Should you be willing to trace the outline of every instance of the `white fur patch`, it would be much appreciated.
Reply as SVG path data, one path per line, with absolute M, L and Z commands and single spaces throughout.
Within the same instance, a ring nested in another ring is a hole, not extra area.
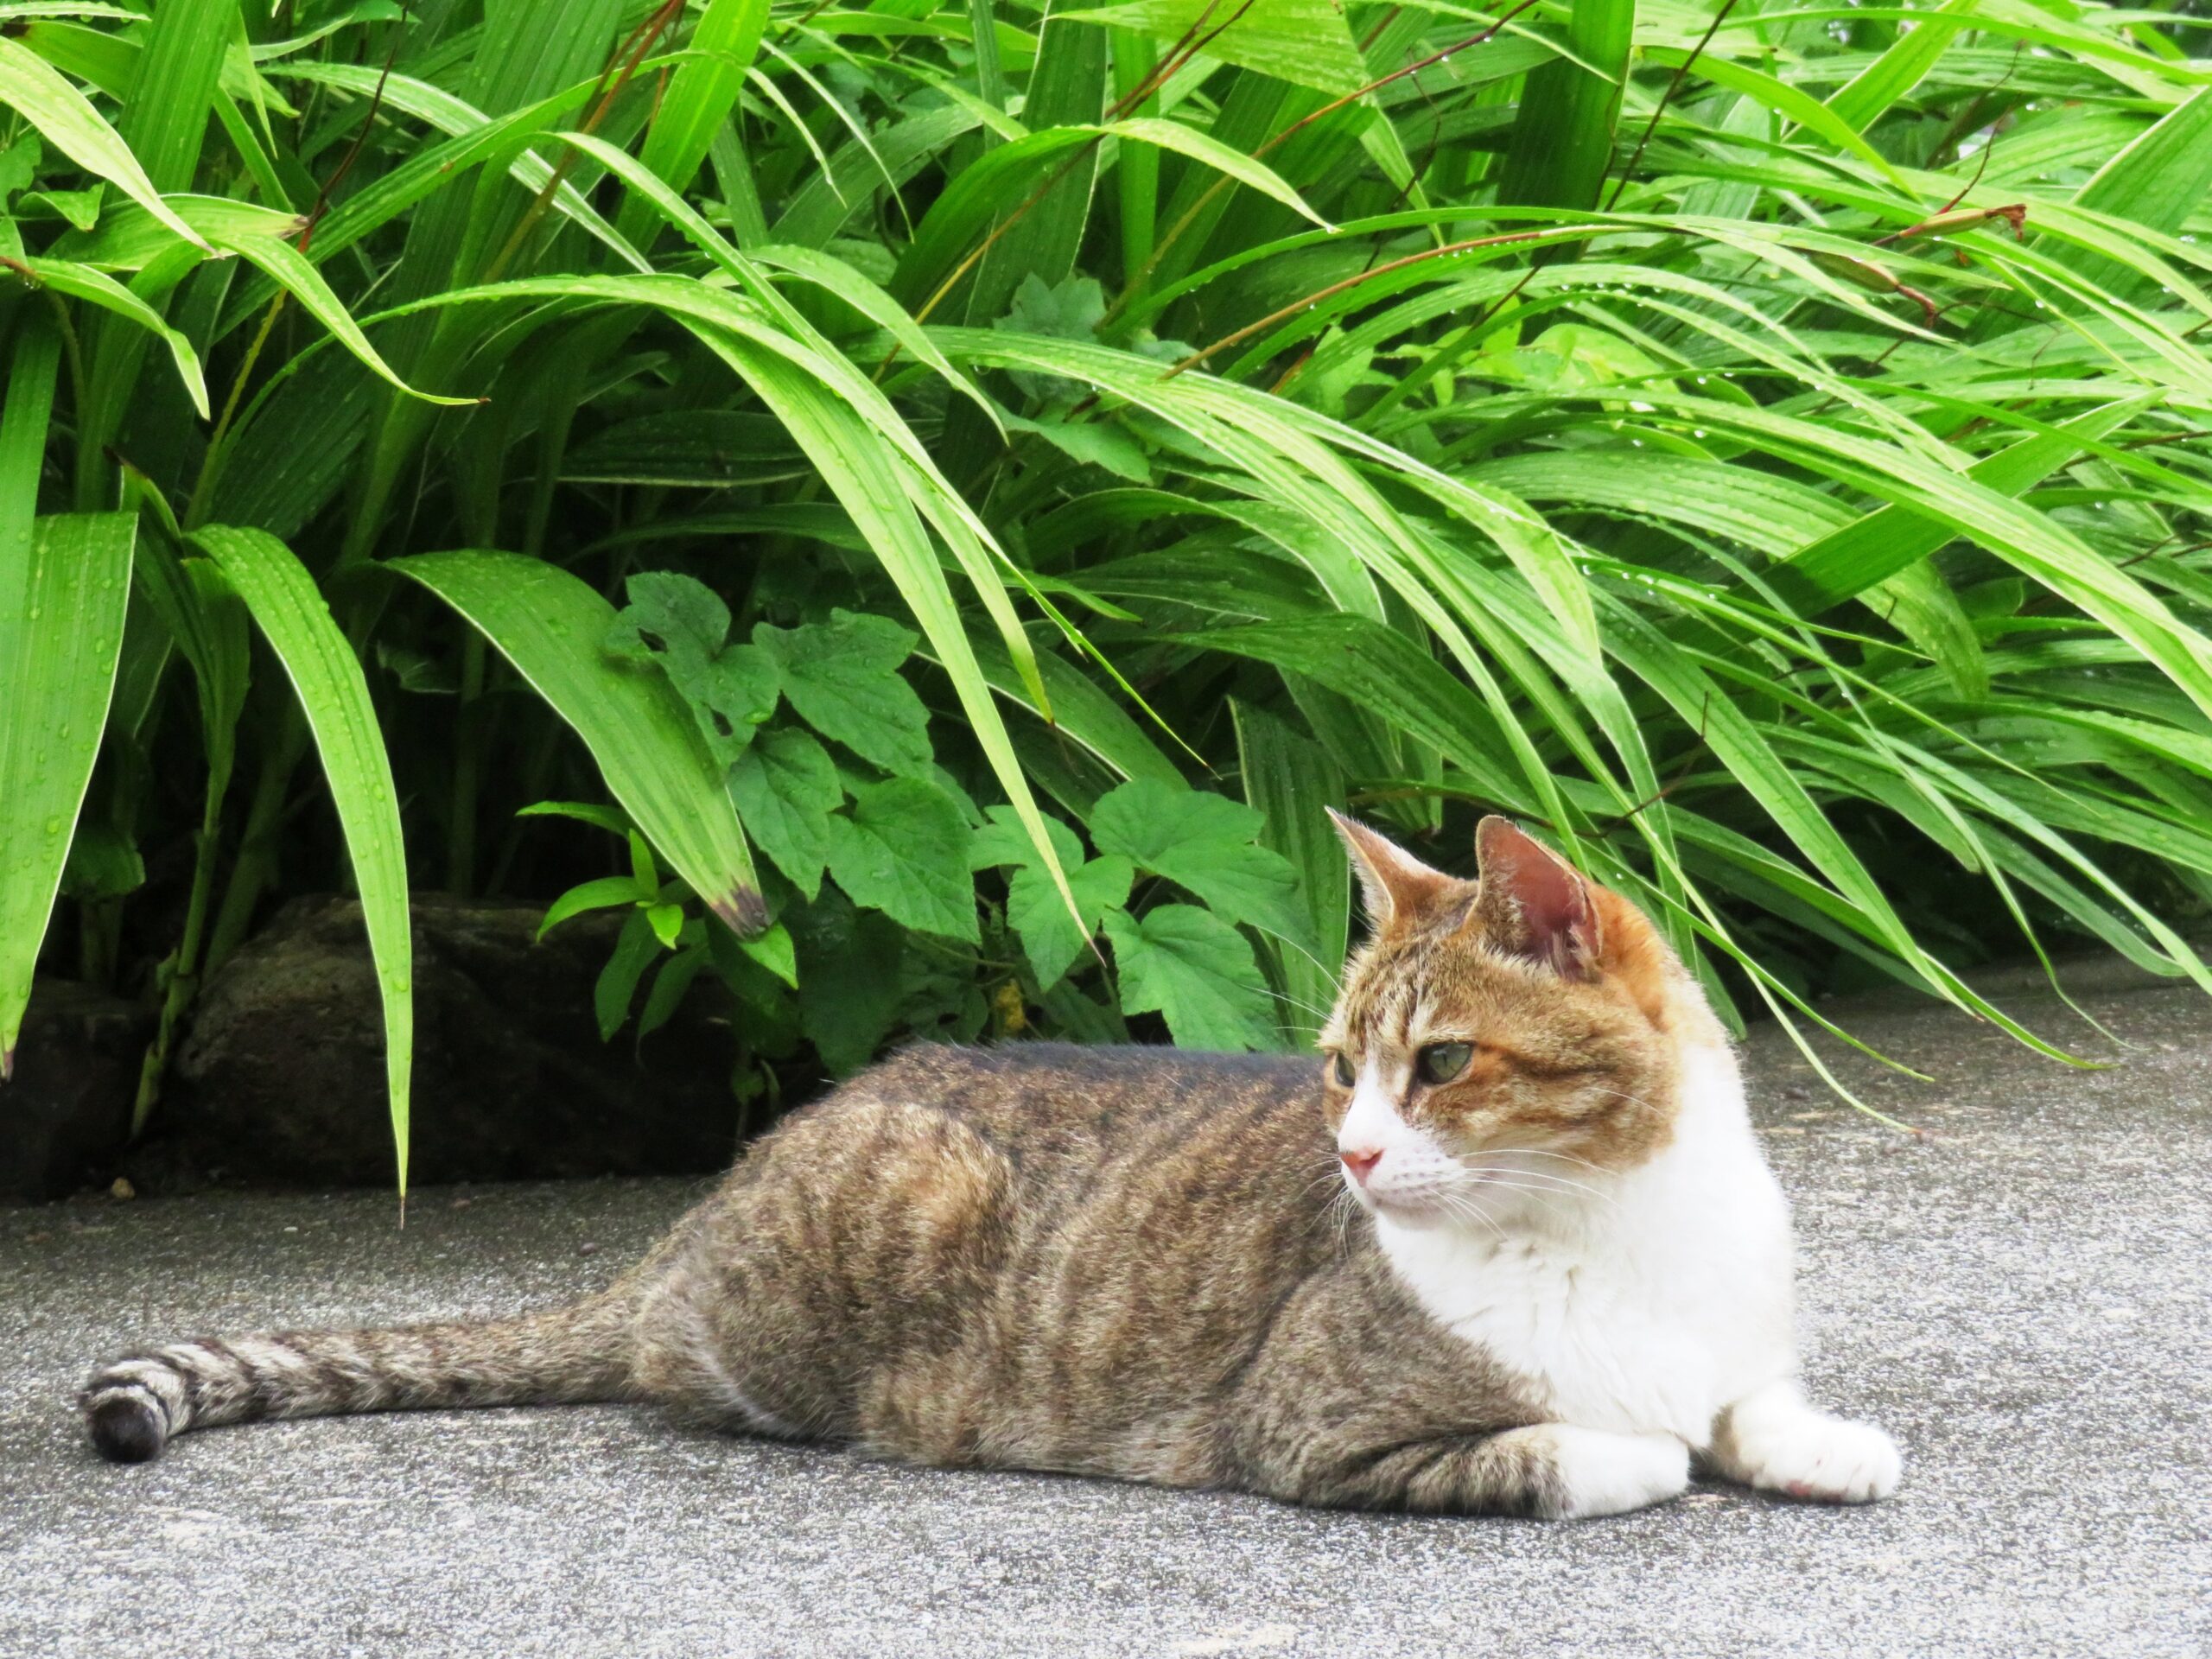
M 1395 1271 L 1433 1317 L 1527 1382 L 1548 1417 L 1618 1435 L 1667 1434 L 1702 1451 L 1723 1408 L 1793 1372 L 1792 1252 L 1786 1205 L 1750 1130 L 1733 1056 L 1718 1046 L 1684 1050 L 1681 1109 L 1673 1141 L 1646 1164 L 1618 1175 L 1561 1166 L 1587 1192 L 1553 1185 L 1540 1192 L 1486 1186 L 1468 1188 L 1483 1217 L 1394 1217 L 1379 1183 L 1390 1154 L 1376 1167 L 1376 1235 Z

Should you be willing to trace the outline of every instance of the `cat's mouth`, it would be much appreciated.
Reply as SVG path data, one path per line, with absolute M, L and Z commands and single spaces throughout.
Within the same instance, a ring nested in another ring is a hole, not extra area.
M 1401 1222 L 1431 1220 L 1444 1216 L 1451 1206 L 1450 1188 L 1440 1184 L 1426 1183 L 1405 1187 L 1353 1186 L 1356 1198 L 1371 1211 Z

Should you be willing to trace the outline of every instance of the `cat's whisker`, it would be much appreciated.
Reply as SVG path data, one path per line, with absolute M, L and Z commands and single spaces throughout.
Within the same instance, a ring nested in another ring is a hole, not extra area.
M 1611 1205 L 1618 1203 L 1614 1196 L 1590 1185 L 1547 1172 L 1525 1170 L 1506 1166 L 1478 1164 L 1467 1166 L 1488 1182 L 1497 1183 L 1505 1176 L 1527 1181 L 1545 1183 L 1548 1190 L 1577 1192 Z
M 1656 1113 L 1661 1109 L 1651 1103 L 1635 1094 L 1616 1089 L 1600 1089 L 1598 1092 L 1626 1101 Z
M 1552 1158 L 1574 1164 L 1603 1175 L 1613 1173 L 1589 1160 L 1546 1148 L 1526 1147 L 1491 1147 L 1487 1155 L 1496 1156 L 1514 1155 Z
M 1484 1223 L 1502 1243 L 1505 1237 L 1504 1230 L 1471 1195 L 1446 1189 L 1438 1195 L 1440 1205 L 1449 1213 L 1469 1217 Z
M 1316 1014 L 1325 1022 L 1333 1011 L 1332 1007 L 1314 1004 L 1293 995 L 1287 992 L 1275 993 L 1283 1001 L 1304 1011 Z

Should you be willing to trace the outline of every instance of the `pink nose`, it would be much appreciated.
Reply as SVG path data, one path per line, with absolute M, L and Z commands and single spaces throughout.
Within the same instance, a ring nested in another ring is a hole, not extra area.
M 1382 1154 L 1380 1150 L 1364 1150 L 1340 1149 L 1340 1160 L 1357 1181 L 1364 1185 Z

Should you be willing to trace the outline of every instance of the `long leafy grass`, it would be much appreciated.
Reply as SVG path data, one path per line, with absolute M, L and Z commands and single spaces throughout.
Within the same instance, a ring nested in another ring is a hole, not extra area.
M 150 1112 L 197 986 L 283 894 L 352 880 L 381 968 L 404 1180 L 410 884 L 625 911 L 600 1016 L 647 1031 L 710 983 L 737 1003 L 742 1095 L 860 1061 L 898 1032 L 1144 1033 L 1233 1046 L 1294 1043 L 1326 1002 L 1348 927 L 1344 874 L 1318 809 L 1344 802 L 1453 864 L 1477 810 L 1510 811 L 1662 918 L 1727 1009 L 1821 1024 L 1817 994 L 1874 976 L 1904 980 L 2049 1046 L 1967 988 L 1959 969 L 1993 951 L 2082 936 L 2212 988 L 2179 931 L 2212 895 L 2212 67 L 2188 8 L 1999 0 L 1926 6 L 1532 0 L 1510 10 L 1289 0 L 1134 0 L 1098 10 L 911 0 L 866 9 L 749 0 L 0 1 L 0 1049 L 11 1049 L 36 963 L 121 984 L 162 1010 L 140 1102 Z

